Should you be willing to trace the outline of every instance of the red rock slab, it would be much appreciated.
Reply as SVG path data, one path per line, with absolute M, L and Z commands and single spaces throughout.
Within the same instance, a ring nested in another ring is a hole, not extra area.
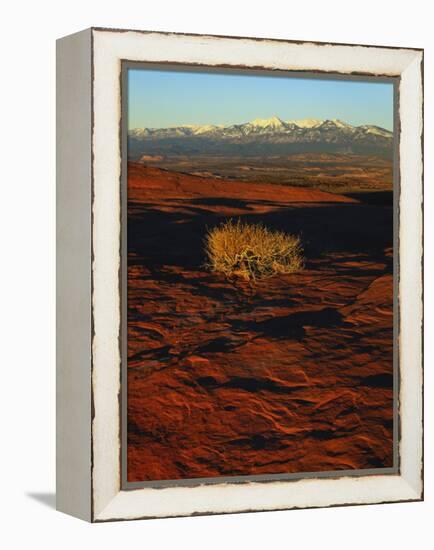
M 287 208 L 312 208 L 313 216 L 334 200 L 339 208 L 352 208 L 356 201 L 318 191 L 256 183 L 242 184 L 179 174 L 132 164 L 129 173 L 129 192 L 132 220 L 143 233 L 144 244 L 130 245 L 128 273 L 128 387 L 127 410 L 128 430 L 127 469 L 129 481 L 180 479 L 243 475 L 314 472 L 390 467 L 393 463 L 393 299 L 391 244 L 383 247 L 382 227 L 377 236 L 372 213 L 381 221 L 384 210 L 367 210 L 366 228 L 353 228 L 350 214 L 342 217 L 348 224 L 333 246 L 326 240 L 323 250 L 311 252 L 305 271 L 290 275 L 280 275 L 253 285 L 208 272 L 199 261 L 201 241 L 194 232 L 207 224 L 208 207 L 192 199 L 212 197 L 242 198 L 252 204 L 266 200 L 269 213 L 285 213 Z M 163 214 L 170 206 L 189 227 L 180 241 L 179 225 L 168 222 Z M 357 230 L 362 237 L 354 250 L 347 249 L 346 234 Z M 160 214 L 149 231 L 146 220 L 151 209 Z M 212 215 L 227 216 L 216 201 Z M 161 251 L 160 231 L 164 232 L 166 249 Z M 181 210 L 176 210 L 176 198 L 182 199 Z M 198 218 L 202 225 L 191 225 Z

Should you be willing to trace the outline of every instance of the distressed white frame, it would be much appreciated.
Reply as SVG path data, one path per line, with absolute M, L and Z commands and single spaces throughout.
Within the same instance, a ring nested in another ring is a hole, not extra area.
M 422 175 L 423 91 L 422 80 L 423 52 L 419 50 L 294 42 L 97 29 L 91 29 L 93 76 L 92 85 L 93 107 L 92 150 L 93 154 L 92 297 L 93 332 L 92 349 L 92 393 L 94 414 L 92 424 L 91 521 L 98 521 L 292 508 L 420 500 L 423 494 L 422 359 L 422 208 L 423 192 Z M 121 490 L 120 463 L 120 351 L 119 347 L 120 309 L 119 281 L 120 265 L 120 188 L 121 174 L 119 129 L 121 116 L 121 60 L 233 66 L 301 71 L 319 71 L 373 75 L 399 76 L 400 168 L 400 226 L 399 241 L 400 275 L 399 288 L 400 310 L 399 356 L 400 366 L 400 474 L 333 478 L 315 478 L 292 481 L 225 483 L 192 487 L 143 488 L 134 490 Z

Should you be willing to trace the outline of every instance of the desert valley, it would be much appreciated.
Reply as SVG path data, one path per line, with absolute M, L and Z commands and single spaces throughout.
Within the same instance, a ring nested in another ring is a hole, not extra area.
M 128 193 L 128 435 L 127 469 L 129 482 L 384 468 L 393 466 L 393 201 L 392 132 L 373 126 L 355 127 L 339 121 L 284 122 L 275 118 L 245 127 L 142 129 L 129 132 Z M 305 267 L 294 273 L 280 273 L 253 281 L 209 270 L 204 248 L 207 231 L 232 218 L 301 237 Z

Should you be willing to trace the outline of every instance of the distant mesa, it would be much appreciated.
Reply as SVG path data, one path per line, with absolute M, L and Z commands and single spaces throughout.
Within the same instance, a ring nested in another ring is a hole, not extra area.
M 140 159 L 141 162 L 159 162 L 164 160 L 164 157 L 161 155 L 145 155 L 147 154 L 143 155 L 142 156 Z
M 134 160 L 155 161 L 164 156 L 182 154 L 196 155 L 205 154 L 240 155 L 248 154 L 255 155 L 283 154 L 309 152 L 325 153 L 338 152 L 361 154 L 375 154 L 383 156 L 391 156 L 393 149 L 393 132 L 372 124 L 355 126 L 338 119 L 319 119 L 283 120 L 276 116 L 264 119 L 258 118 L 242 124 L 218 125 L 186 125 L 164 128 L 136 128 L 128 132 L 129 157 Z

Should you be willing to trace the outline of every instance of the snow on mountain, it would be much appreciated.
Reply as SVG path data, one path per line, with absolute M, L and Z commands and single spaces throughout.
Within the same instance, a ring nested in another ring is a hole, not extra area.
M 221 125 L 185 125 L 167 128 L 137 128 L 129 131 L 129 154 L 135 158 L 147 154 L 170 154 L 175 151 L 180 154 L 216 153 L 221 154 L 238 154 L 242 151 L 258 154 L 275 153 L 284 154 L 290 151 L 328 151 L 363 152 L 371 154 L 381 153 L 390 154 L 392 150 L 393 133 L 383 128 L 370 124 L 355 126 L 338 119 L 329 119 L 325 120 L 311 119 L 292 120 L 284 121 L 276 116 L 269 118 L 252 120 L 243 124 Z
M 149 131 L 147 128 L 136 128 L 129 131 L 129 135 L 132 137 L 140 138 L 145 136 L 148 135 Z
M 199 135 L 214 131 L 223 128 L 223 125 L 204 125 L 202 126 L 195 126 L 193 129 L 193 134 L 195 135 Z
M 285 124 L 281 119 L 276 116 L 274 116 L 268 119 L 256 119 L 246 124 L 249 124 L 254 127 L 263 128 L 280 129 L 285 128 Z
M 259 118 L 243 124 L 221 125 L 210 124 L 208 125 L 184 125 L 176 127 L 166 128 L 138 128 L 134 129 L 129 132 L 129 136 L 140 139 L 147 136 L 160 137 L 193 136 L 205 136 L 209 135 L 215 137 L 240 137 L 247 136 L 251 134 L 277 134 L 281 133 L 286 134 L 292 134 L 294 131 L 301 130 L 307 131 L 312 130 L 319 130 L 353 132 L 357 130 L 361 130 L 365 133 L 387 138 L 391 137 L 393 133 L 374 125 L 368 125 L 354 126 L 344 121 L 337 119 L 328 119 L 324 120 L 314 119 L 305 119 L 284 121 L 276 116 L 264 119 Z
M 363 125 L 358 127 L 358 128 L 363 130 L 367 133 L 379 136 L 385 137 L 389 137 L 393 134 L 390 131 L 375 125 Z
M 297 120 L 290 120 L 286 121 L 287 124 L 294 125 L 300 128 L 313 128 L 318 126 L 324 121 L 317 119 L 301 119 Z
M 328 119 L 323 121 L 322 121 L 320 125 L 316 128 L 335 131 L 336 129 L 345 131 L 354 129 L 355 128 L 351 125 L 338 119 Z
M 332 122 L 339 128 L 345 128 L 350 129 L 354 128 L 353 126 L 345 122 L 338 119 L 332 119 L 331 122 Z

